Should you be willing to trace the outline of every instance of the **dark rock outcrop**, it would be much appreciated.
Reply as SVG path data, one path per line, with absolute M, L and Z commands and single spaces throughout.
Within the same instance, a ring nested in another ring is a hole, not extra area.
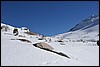
M 18 29 L 16 28 L 14 28 L 13 32 L 14 36 L 18 35 Z

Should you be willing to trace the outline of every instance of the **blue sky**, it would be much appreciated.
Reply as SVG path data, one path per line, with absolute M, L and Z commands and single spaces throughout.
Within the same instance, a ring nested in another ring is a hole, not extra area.
M 86 18 L 91 15 L 95 15 L 99 14 L 99 2 L 97 1 L 1 1 L 1 21 L 2 21 L 7 24 L 9 24 L 16 27 L 20 27 L 24 26 L 29 28 L 32 32 L 36 32 L 42 34 L 50 36 L 66 32 L 71 28 L 76 25 L 76 24 L 80 22 Z

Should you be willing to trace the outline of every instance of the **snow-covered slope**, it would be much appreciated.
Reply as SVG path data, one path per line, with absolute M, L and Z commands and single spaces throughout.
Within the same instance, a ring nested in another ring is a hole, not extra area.
M 74 42 L 76 43 L 70 42 L 62 42 L 66 45 L 62 45 L 58 42 L 55 42 L 55 39 L 52 38 L 52 42 L 45 42 L 44 40 L 40 41 L 34 36 L 32 38 L 26 37 L 27 38 L 15 36 L 11 35 L 5 34 L 1 32 L 1 65 L 4 66 L 98 66 L 99 64 L 99 47 L 95 45 L 97 44 L 95 42 L 93 43 L 89 42 L 91 43 Z M 44 42 L 50 45 L 54 48 L 55 51 L 62 52 L 69 56 L 70 58 L 70 59 L 56 54 L 51 52 L 40 49 L 33 46 L 32 44 L 37 43 L 39 42 Z M 14 39 L 27 39 L 31 41 L 32 43 L 23 42 L 16 40 L 11 40 Z M 80 45 L 81 43 L 81 47 Z
M 86 18 L 86 19 L 81 21 L 81 22 L 71 29 L 69 30 L 71 31 L 75 31 L 83 28 L 85 29 L 93 26 L 99 24 L 99 15 L 91 15 L 90 17 Z M 84 27 L 85 27 L 86 28 L 84 28 Z
M 27 28 L 25 27 L 17 28 L 19 27 L 14 27 L 10 25 L 2 23 L 1 24 L 1 29 L 2 27 L 1 31 L 8 34 L 13 34 L 13 31 L 15 28 L 19 30 L 18 31 L 19 35 L 22 35 L 23 34 L 24 36 L 25 32 L 29 32 L 31 31 Z
M 92 26 L 88 28 L 89 27 L 85 27 L 79 30 L 67 32 L 67 33 L 57 35 L 56 37 L 50 37 L 41 35 L 31 32 L 30 31 L 30 30 L 25 27 L 20 28 L 16 28 L 18 29 L 18 35 L 15 36 L 13 33 L 13 31 L 15 27 L 5 24 L 1 23 L 1 66 L 99 66 L 99 46 L 97 46 L 97 42 L 99 35 L 98 37 L 99 25 L 97 24 Z M 34 46 L 32 45 L 38 43 L 42 42 L 43 42 L 53 47 L 54 49 L 51 51 L 44 50 L 40 48 Z M 57 52 L 61 54 L 62 53 L 66 55 L 71 58 L 64 57 L 66 56 L 62 56 L 58 54 L 57 53 Z M 27 32 L 29 33 L 24 33 Z M 88 41 L 91 40 L 93 41 Z
M 99 16 L 92 15 L 91 17 L 87 18 L 87 19 L 82 21 L 82 22 L 78 24 L 74 27 L 71 29 L 70 30 L 70 31 L 65 33 L 56 35 L 55 38 L 63 39 L 66 40 L 70 39 L 75 41 L 79 40 L 90 41 L 95 41 L 99 40 Z

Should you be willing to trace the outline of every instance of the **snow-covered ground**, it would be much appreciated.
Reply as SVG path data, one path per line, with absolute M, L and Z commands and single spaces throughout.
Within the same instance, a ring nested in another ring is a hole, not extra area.
M 71 31 L 67 33 L 60 34 L 55 36 L 55 38 L 57 38 L 65 40 L 71 40 L 75 41 L 80 40 L 89 41 L 87 40 L 91 41 L 94 40 L 95 41 L 99 40 L 99 25 L 96 25 L 94 26 L 84 30 L 81 29 L 76 31 Z
M 35 37 L 31 38 L 26 38 L 31 41 L 32 41 L 33 38 L 33 42 L 31 43 L 22 42 L 17 40 L 12 40 L 10 39 L 15 39 L 20 37 L 15 36 L 2 33 L 1 34 L 1 65 L 4 66 L 36 66 L 34 65 L 39 66 L 98 66 L 99 64 L 99 48 L 94 41 L 94 43 L 89 43 L 75 42 L 65 42 L 64 41 L 65 45 L 62 45 L 58 42 L 54 42 L 56 41 L 50 42 L 51 43 L 45 42 L 47 43 L 53 47 L 55 51 L 62 52 L 69 56 L 72 59 L 69 59 L 65 57 L 61 56 L 51 52 L 40 49 L 33 46 L 32 44 L 36 42 L 39 42 Z M 42 40 L 43 42 L 45 41 L 43 40 Z M 56 39 L 51 39 L 54 40 Z M 93 45 L 94 44 L 94 47 Z
M 88 22 L 89 21 L 87 26 L 84 25 L 80 27 L 81 26 L 76 27 L 76 28 L 74 27 L 76 31 L 71 31 L 61 34 L 57 35 L 53 37 L 47 37 L 47 36 L 43 38 L 42 37 L 42 35 L 37 34 L 35 35 L 31 35 L 24 33 L 26 32 L 30 32 L 29 29 L 25 28 L 26 27 L 18 28 L 17 27 L 18 31 L 18 35 L 16 36 L 14 36 L 13 31 L 15 27 L 1 23 L 1 28 L 2 26 L 1 33 L 1 66 L 99 66 L 99 46 L 97 44 L 97 40 L 99 40 L 99 25 L 98 20 L 99 20 L 96 16 L 96 20 L 97 21 L 93 22 L 95 19 L 93 15 L 92 18 L 88 18 Z M 54 48 L 53 51 L 60 52 L 61 52 L 67 55 L 70 59 L 66 57 L 59 55 L 55 53 L 38 48 L 32 45 L 41 42 L 43 42 L 53 47 Z M 31 41 L 29 42 L 23 42 L 17 39 L 25 39 Z M 83 21 L 82 24 L 84 24 Z M 78 24 L 81 25 L 81 24 L 82 23 Z M 80 29 L 77 28 L 81 27 L 80 28 Z M 42 38 L 40 41 L 39 38 L 41 39 Z M 90 22 L 91 19 L 91 24 Z M 63 42 L 58 42 L 61 41 Z M 85 24 L 87 24 L 86 22 Z M 84 26 L 86 27 L 83 27 Z M 28 30 L 25 30 L 26 29 Z M 79 30 L 76 30 L 77 29 Z

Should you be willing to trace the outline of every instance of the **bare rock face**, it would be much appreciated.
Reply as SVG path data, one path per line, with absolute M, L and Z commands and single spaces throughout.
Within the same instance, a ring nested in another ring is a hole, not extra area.
M 15 36 L 18 35 L 18 29 L 16 27 L 13 31 L 13 33 Z
M 1 26 L 1 30 L 6 32 L 11 29 L 6 25 L 2 25 L 4 26 Z
M 45 48 L 50 50 L 55 49 L 53 47 L 43 42 L 38 43 L 34 44 L 34 46 L 41 48 Z
M 36 33 L 32 32 L 23 32 L 29 35 L 38 35 Z

